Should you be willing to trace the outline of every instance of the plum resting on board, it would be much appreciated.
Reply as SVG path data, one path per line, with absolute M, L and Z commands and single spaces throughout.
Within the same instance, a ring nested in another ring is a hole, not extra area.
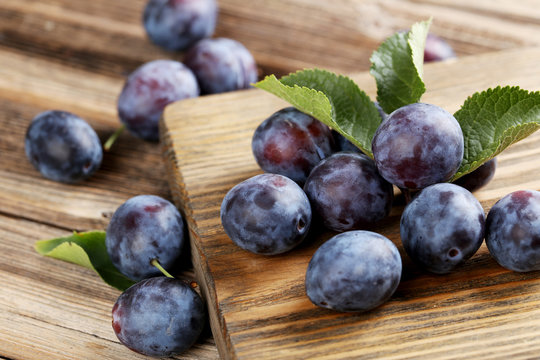
M 533 190 L 522 190 L 510 193 L 498 201 L 489 211 L 486 222 L 486 244 L 492 257 L 502 266 L 513 271 L 524 272 L 536 270 L 540 270 L 540 192 Z
M 492 158 L 494 159 L 489 160 L 473 171 L 457 179 L 454 183 L 465 188 L 470 191 L 473 192 L 481 188 L 491 181 L 492 178 L 494 177 L 497 166 L 497 158 Z
M 314 211 L 327 228 L 336 231 L 344 231 L 365 228 L 387 216 L 391 208 L 393 197 L 393 187 L 379 175 L 373 161 L 364 155 L 350 152 L 338 152 L 320 162 L 312 171 L 304 185 L 304 189 L 310 200 Z
M 455 58 L 456 54 L 450 44 L 440 37 L 436 35 L 429 33 L 427 36 L 424 51 L 424 62 L 429 62 L 440 61 Z
M 391 113 L 376 131 L 372 143 L 373 154 L 378 171 L 387 181 L 401 188 L 420 189 L 436 183 L 445 182 L 451 179 L 458 169 L 463 159 L 464 147 L 464 139 L 459 123 L 452 115 L 438 106 L 421 103 L 414 103 L 400 108 Z
M 361 230 L 340 233 L 324 243 L 317 250 L 310 261 L 307 270 L 305 280 L 306 294 L 315 305 L 339 311 L 356 312 L 371 310 L 388 300 L 395 291 L 400 281 L 402 269 L 401 257 L 395 245 L 387 238 L 377 233 Z
M 227 193 L 222 202 L 220 215 L 223 228 L 232 241 L 242 248 L 257 254 L 272 255 L 283 253 L 290 250 L 299 244 L 306 236 L 310 227 L 312 214 L 310 204 L 306 195 L 298 185 L 287 177 L 276 174 L 261 174 L 248 179 L 236 185 Z
M 334 140 L 330 129 L 324 124 L 310 116 L 292 107 L 288 107 L 274 113 L 257 127 L 252 138 L 252 148 L 253 154 L 258 164 L 264 171 L 284 175 L 296 182 L 303 185 L 314 166 L 334 152 Z
M 483 241 L 484 236 L 485 220 L 484 210 L 476 198 L 467 190 L 462 187 L 448 183 L 438 183 L 430 186 L 422 190 L 406 207 L 402 215 L 400 223 L 400 234 L 405 251 L 417 264 L 431 272 L 441 274 L 448 273 L 476 253 Z

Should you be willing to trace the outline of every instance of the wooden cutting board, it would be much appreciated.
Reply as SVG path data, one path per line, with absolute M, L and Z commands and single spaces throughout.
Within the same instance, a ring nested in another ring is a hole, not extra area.
M 402 282 L 389 302 L 374 310 L 363 314 L 340 313 L 314 307 L 305 295 L 303 279 L 308 262 L 319 245 L 331 235 L 318 228 L 301 247 L 283 255 L 268 257 L 251 254 L 236 247 L 226 235 L 220 223 L 219 210 L 224 194 L 237 183 L 261 172 L 251 153 L 251 136 L 259 123 L 286 103 L 262 91 L 255 89 L 178 102 L 167 108 L 162 125 L 162 135 L 173 197 L 188 218 L 195 269 L 209 305 L 213 332 L 221 357 L 228 359 L 382 359 L 537 358 L 540 348 L 540 272 L 516 273 L 503 269 L 490 256 L 485 245 L 463 266 L 450 275 L 440 276 L 425 273 L 412 264 L 403 252 L 399 237 L 399 218 L 403 208 L 403 199 L 399 196 L 389 218 L 376 230 L 398 244 L 404 263 Z M 451 112 L 456 111 L 469 94 L 499 85 L 517 85 L 529 90 L 540 90 L 540 48 L 529 48 L 464 58 L 456 61 L 426 65 L 425 78 L 428 90 L 421 101 L 439 105 Z M 497 172 L 492 182 L 476 194 L 487 212 L 494 202 L 509 192 L 520 189 L 540 189 L 540 133 L 536 133 L 500 154 Z M 374 98 L 375 86 L 369 74 L 361 73 L 353 76 L 358 85 Z

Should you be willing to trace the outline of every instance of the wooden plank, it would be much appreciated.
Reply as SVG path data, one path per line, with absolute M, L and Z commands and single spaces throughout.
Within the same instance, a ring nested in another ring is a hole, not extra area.
M 157 58 L 173 56 L 151 44 L 146 37 L 141 22 L 142 11 L 145 0 L 121 1 L 66 1 L 4 0 L 0 6 L 0 44 L 6 47 L 18 49 L 23 52 L 58 62 L 110 75 L 120 75 L 132 70 L 143 63 Z
M 348 72 L 367 70 L 369 66 L 369 56 L 382 40 L 396 31 L 409 28 L 413 22 L 434 17 L 433 31 L 448 39 L 459 55 L 475 54 L 527 45 L 540 45 L 540 11 L 535 0 L 520 1 L 500 0 L 494 5 L 492 1 L 378 0 L 336 0 L 331 2 L 304 0 L 253 0 L 248 3 L 242 0 L 221 0 L 219 18 L 215 36 L 231 37 L 244 43 L 253 53 L 263 74 L 274 73 L 281 74 L 308 67 L 320 67 Z M 182 54 L 163 51 L 149 42 L 141 24 L 141 16 L 146 0 L 75 1 L 67 0 L 3 0 L 0 6 L 0 46 L 18 49 L 26 53 L 102 73 L 113 75 L 125 74 L 144 62 L 161 57 L 182 59 Z
M 318 308 L 311 304 L 304 294 L 303 280 L 308 261 L 317 247 L 332 234 L 314 231 L 303 246 L 281 256 L 269 257 L 258 256 L 239 249 L 228 238 L 220 225 L 219 210 L 224 195 L 235 184 L 260 172 L 251 153 L 251 137 L 256 126 L 270 114 L 287 105 L 282 101 L 257 89 L 240 92 L 182 101 L 167 108 L 162 128 L 173 196 L 178 205 L 185 209 L 190 229 L 195 269 L 209 304 L 214 337 L 222 357 L 234 359 L 375 358 L 394 359 L 535 358 L 540 347 L 540 279 L 537 272 L 525 274 L 513 273 L 498 266 L 483 246 L 475 256 L 456 272 L 447 276 L 436 276 L 422 272 L 404 255 L 399 239 L 399 217 L 403 208 L 403 199 L 399 197 L 387 221 L 375 229 L 398 244 L 404 260 L 404 277 L 393 298 L 381 307 L 365 314 L 344 314 Z M 540 56 L 540 47 L 493 53 L 425 66 L 425 77 L 428 91 L 422 101 L 439 105 L 453 112 L 474 92 L 498 85 L 517 85 L 530 90 L 540 90 L 540 72 L 536 61 Z M 523 188 L 540 189 L 540 132 L 504 152 L 499 158 L 499 166 L 494 181 L 476 194 L 487 211 L 495 201 L 507 193 Z M 372 96 L 375 91 L 374 82 L 366 72 L 354 76 L 355 81 Z
M 164 178 L 165 169 L 162 164 L 161 149 L 158 144 L 145 142 L 125 133 L 109 153 L 105 153 L 101 169 L 88 181 L 75 185 L 66 185 L 44 179 L 26 159 L 24 152 L 24 138 L 26 129 L 32 118 L 42 111 L 56 109 L 71 111 L 86 119 L 94 128 L 103 142 L 120 124 L 116 112 L 115 102 L 124 80 L 101 76 L 12 52 L 0 51 L 0 123 L 5 132 L 0 141 L 0 151 L 3 155 L 0 159 L 0 198 L 2 202 L 2 212 L 70 229 L 104 229 L 108 223 L 107 216 L 130 197 L 144 192 L 169 197 L 168 185 Z

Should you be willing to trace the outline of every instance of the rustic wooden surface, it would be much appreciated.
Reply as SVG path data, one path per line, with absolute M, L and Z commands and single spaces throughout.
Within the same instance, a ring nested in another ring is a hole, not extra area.
M 175 201 L 186 210 L 192 236 L 195 270 L 209 302 L 215 338 L 222 357 L 233 359 L 332 359 L 336 358 L 379 359 L 536 358 L 540 347 L 540 272 L 521 274 L 502 269 L 490 256 L 484 244 L 474 257 L 451 275 L 443 276 L 428 274 L 416 268 L 403 252 L 399 237 L 399 218 L 403 208 L 403 199 L 399 198 L 388 219 L 374 229 L 397 243 L 404 260 L 404 276 L 396 292 L 388 303 L 366 314 L 344 314 L 318 308 L 305 296 L 304 277 L 309 260 L 319 245 L 332 234 L 317 229 L 302 247 L 283 255 L 268 257 L 252 254 L 235 246 L 224 232 L 218 216 L 221 202 L 227 191 L 241 181 L 261 172 L 251 154 L 251 137 L 256 126 L 276 110 L 286 106 L 284 102 L 259 90 L 240 92 L 176 103 L 166 110 L 163 130 L 169 161 Z M 530 90 L 540 90 L 539 48 L 485 54 L 448 63 L 433 64 L 425 67 L 427 92 L 421 101 L 439 105 L 452 112 L 456 111 L 466 98 L 474 92 L 499 85 L 517 85 Z M 476 194 L 487 212 L 496 200 L 512 191 L 520 189 L 540 189 L 540 133 L 536 133 L 500 155 L 496 175 L 492 182 Z M 361 88 L 374 95 L 374 84 L 369 74 L 363 73 L 354 77 Z
M 234 38 L 242 42 L 252 51 L 263 73 L 284 73 L 307 67 L 317 66 L 350 73 L 369 69 L 369 55 L 380 42 L 395 31 L 409 28 L 413 22 L 434 17 L 432 31 L 448 39 L 459 55 L 475 54 L 527 45 L 540 45 L 540 11 L 537 0 L 501 0 L 494 2 L 490 0 L 346 0 L 323 1 L 301 0 L 219 0 L 220 12 L 216 35 Z M 92 0 L 2 0 L 0 7 L 0 45 L 40 57 L 110 75 L 124 75 L 142 63 L 160 57 L 173 57 L 181 59 L 182 55 L 166 52 L 149 43 L 140 24 L 141 14 L 146 0 Z
M 125 76 L 142 63 L 159 58 L 181 59 L 183 55 L 162 51 L 147 40 L 140 22 L 145 0 L 0 0 L 0 223 L 0 247 L 3 258 L 0 267 L 0 359 L 123 359 L 140 357 L 119 345 L 110 326 L 110 309 L 119 293 L 105 285 L 91 272 L 76 266 L 39 256 L 33 250 L 34 241 L 68 234 L 74 230 L 104 229 L 112 212 L 129 197 L 139 194 L 153 194 L 171 198 L 161 146 L 141 141 L 126 133 L 105 157 L 102 168 L 90 180 L 78 185 L 63 185 L 43 179 L 25 159 L 23 144 L 24 134 L 30 121 L 37 113 L 54 108 L 75 112 L 89 121 L 103 141 L 118 127 L 115 102 Z M 540 13 L 536 1 L 498 1 L 496 8 L 491 1 L 370 0 L 366 1 L 338 0 L 331 2 L 304 0 L 220 0 L 220 17 L 216 35 L 231 37 L 241 41 L 252 51 L 259 65 L 261 75 L 271 73 L 282 74 L 302 68 L 316 66 L 346 72 L 366 70 L 370 53 L 381 40 L 396 30 L 409 27 L 412 22 L 434 16 L 433 31 L 448 38 L 460 56 L 540 43 Z M 207 333 L 193 349 L 180 358 L 193 359 L 216 359 L 218 354 L 213 338 Z M 207 183 L 213 175 L 220 175 L 224 184 L 231 184 L 244 176 L 243 168 L 225 167 L 215 174 L 210 173 L 203 162 L 197 170 Z M 198 214 L 198 224 L 212 223 L 213 209 L 207 212 L 190 204 L 185 212 Z M 222 129 L 222 139 L 235 140 L 230 127 Z M 261 112 L 242 113 L 242 118 L 259 118 Z M 222 184 L 215 188 L 214 205 L 223 190 Z M 224 112 L 237 111 L 234 104 L 224 104 Z M 289 288 L 282 291 L 285 297 L 301 290 Z M 493 200 L 496 188 L 481 193 Z M 214 225 L 205 236 L 219 233 L 219 227 Z M 508 161 L 519 169 L 520 157 Z M 483 81 L 481 74 L 473 74 L 474 81 Z M 301 329 L 306 323 L 299 322 L 294 326 Z M 192 275 L 190 268 L 180 276 Z M 217 341 L 225 338 L 219 330 Z M 245 132 L 244 124 L 239 124 L 239 129 Z M 250 158 L 244 165 L 253 166 Z M 204 121 L 200 129 L 207 129 Z M 270 96 L 266 100 L 275 104 Z

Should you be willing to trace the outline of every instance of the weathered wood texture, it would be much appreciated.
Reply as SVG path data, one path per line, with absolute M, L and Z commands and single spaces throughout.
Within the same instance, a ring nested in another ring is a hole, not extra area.
M 160 146 L 143 142 L 125 133 L 105 158 L 102 168 L 90 180 L 78 185 L 63 185 L 43 179 L 25 159 L 23 144 L 24 134 L 31 119 L 41 111 L 55 108 L 75 112 L 89 121 L 103 140 L 118 127 L 115 103 L 125 75 L 146 61 L 161 58 L 181 59 L 182 55 L 161 50 L 148 41 L 140 22 L 145 0 L 0 0 L 0 7 L 0 208 L 0 249 L 4 255 L 0 270 L 0 358 L 19 359 L 109 359 L 137 357 L 119 344 L 110 328 L 110 308 L 119 293 L 103 284 L 96 275 L 84 269 L 39 256 L 31 249 L 35 240 L 68 234 L 73 230 L 105 229 L 112 212 L 129 197 L 139 194 L 153 194 L 171 198 Z M 339 0 L 331 2 L 304 0 L 219 0 L 221 11 L 216 35 L 240 39 L 254 54 L 262 74 L 274 72 L 281 74 L 302 68 L 316 66 L 346 72 L 367 70 L 369 53 L 394 30 L 410 27 L 412 22 L 434 15 L 433 31 L 449 39 L 459 56 L 538 43 L 540 13 L 536 1 L 498 1 L 495 8 L 492 1 L 371 0 L 367 1 Z M 238 165 L 224 165 L 218 172 L 191 164 L 188 172 L 196 170 L 209 188 L 205 194 L 214 194 L 210 204 L 216 204 L 226 187 L 257 171 L 243 149 L 236 155 L 247 160 Z M 200 238 L 199 229 L 207 230 L 205 237 L 220 234 L 220 227 L 215 222 L 215 208 L 204 209 L 207 199 L 204 194 L 202 202 L 188 203 L 186 213 L 197 214 L 197 227 L 192 227 L 192 236 Z M 242 139 L 250 136 L 243 121 L 221 129 L 209 128 L 205 117 L 198 132 L 221 133 L 220 139 L 236 143 L 239 130 Z M 199 344 L 182 358 L 213 359 L 218 356 L 213 340 L 204 335 Z M 257 103 L 262 95 L 250 92 L 217 99 L 215 113 L 240 111 L 237 105 L 223 101 L 255 96 Z M 249 118 L 252 123 L 262 115 L 260 110 L 247 107 L 241 119 Z M 499 184 L 480 193 L 491 199 L 496 198 Z M 226 339 L 230 329 L 216 327 L 219 341 Z M 302 292 L 298 287 L 282 289 L 285 297 Z M 524 160 L 516 157 L 506 163 L 517 168 Z M 479 73 L 471 75 L 475 82 L 485 81 Z M 267 96 L 268 105 L 278 107 L 274 99 Z M 219 153 L 216 159 L 224 164 L 228 159 Z M 314 339 L 321 336 L 321 332 L 313 330 Z M 295 326 L 301 329 L 306 323 L 301 321 Z M 193 110 L 205 115 L 198 105 Z
M 526 45 L 540 45 L 540 11 L 536 0 L 509 1 L 423 0 L 344 0 L 324 1 L 302 0 L 219 0 L 220 14 L 216 35 L 234 38 L 245 44 L 253 53 L 263 73 L 284 73 L 307 67 L 322 67 L 348 72 L 368 70 L 370 54 L 380 42 L 395 31 L 409 28 L 413 22 L 434 16 L 433 31 L 449 40 L 459 55 L 474 54 Z M 175 57 L 181 59 L 182 55 L 163 51 L 148 41 L 141 25 L 141 16 L 146 0 L 77 1 L 69 0 L 2 0 L 0 7 L 0 46 L 14 48 L 34 55 L 112 75 L 120 75 L 132 70 L 143 62 L 160 57 Z
M 404 262 L 404 277 L 391 301 L 376 310 L 363 314 L 343 314 L 317 308 L 305 297 L 303 280 L 308 262 L 316 248 L 332 234 L 314 231 L 304 246 L 283 255 L 268 257 L 251 254 L 235 246 L 225 234 L 220 224 L 219 210 L 223 197 L 232 186 L 260 172 L 252 156 L 250 144 L 254 128 L 265 118 L 286 104 L 282 101 L 258 90 L 240 92 L 179 102 L 167 109 L 162 128 L 170 166 L 173 197 L 186 211 L 190 228 L 195 269 L 209 302 L 215 339 L 222 357 L 236 359 L 325 359 L 346 358 L 379 359 L 536 358 L 540 347 L 540 272 L 521 274 L 502 269 L 490 257 L 485 246 L 459 270 L 448 276 L 430 275 L 417 269 L 403 253 L 399 238 L 399 218 L 404 206 L 399 197 L 388 220 L 374 229 L 392 239 L 399 246 Z M 428 91 L 421 100 L 439 105 L 453 112 L 474 92 L 498 85 L 517 85 L 530 90 L 540 90 L 540 71 L 536 63 L 540 56 L 540 48 L 495 53 L 426 66 L 425 75 Z M 493 182 L 476 194 L 487 211 L 495 201 L 511 191 L 526 188 L 540 190 L 540 132 L 511 147 L 499 156 L 499 167 Z M 354 77 L 361 88 L 373 96 L 375 88 L 369 74 L 363 73 Z
M 110 312 L 119 292 L 106 285 L 92 272 L 82 268 L 39 256 L 32 247 L 37 240 L 69 235 L 74 230 L 105 230 L 113 211 L 127 199 L 138 194 L 155 194 L 166 198 L 170 197 L 160 145 L 139 140 L 126 133 L 122 135 L 111 151 L 105 154 L 101 169 L 89 180 L 77 185 L 62 184 L 43 179 L 26 159 L 24 152 L 24 138 L 26 129 L 32 118 L 41 111 L 56 108 L 74 112 L 88 120 L 103 141 L 119 126 L 115 111 L 115 102 L 122 85 L 122 79 L 97 75 L 85 70 L 77 69 L 19 53 L 0 50 L 0 126 L 3 130 L 0 140 L 0 251 L 3 255 L 0 271 L 0 355 L 12 359 L 123 359 L 127 356 L 141 359 L 119 343 L 112 330 Z M 196 346 L 182 357 L 188 359 L 214 359 L 218 357 L 213 340 L 207 332 Z M 178 276 L 193 276 L 191 269 Z

